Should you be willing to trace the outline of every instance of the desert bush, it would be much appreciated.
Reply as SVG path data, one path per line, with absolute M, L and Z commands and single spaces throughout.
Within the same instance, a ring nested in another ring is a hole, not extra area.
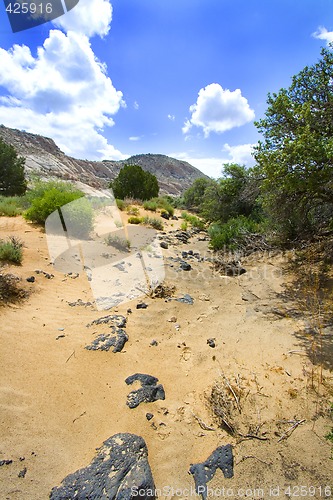
M 14 302 L 23 298 L 27 296 L 27 292 L 20 288 L 18 284 L 20 280 L 17 276 L 11 275 L 13 274 L 4 273 L 0 271 L 0 304 L 8 302 Z
M 128 206 L 126 211 L 128 215 L 137 216 L 139 213 L 139 209 L 138 207 L 134 207 L 130 205 L 131 206 Z
M 143 218 L 132 216 L 133 217 L 129 217 L 128 222 L 130 224 L 139 224 L 143 222 Z
M 23 210 L 20 198 L 18 197 L 10 197 L 0 196 L 0 216 L 3 216 L 14 217 L 21 214 Z
M 90 233 L 93 229 L 94 217 L 94 211 L 91 204 L 90 200 L 84 197 L 82 197 L 73 201 L 69 204 L 62 208 L 62 213 L 65 214 L 66 220 L 67 225 L 68 223 L 68 229 L 70 236 L 81 238 L 85 238 L 89 237 Z
M 24 214 L 25 218 L 33 222 L 40 223 L 44 223 L 48 216 L 53 212 L 63 206 L 83 196 L 83 193 L 76 191 L 63 191 L 56 188 L 57 187 L 52 187 L 51 189 L 45 190 L 41 196 L 37 196 L 32 199 L 30 208 Z
M 193 226 L 199 229 L 204 229 L 205 227 L 205 225 L 203 221 L 194 215 L 192 215 L 186 212 L 182 212 L 181 216 L 182 218 Z
M 157 203 L 151 200 L 144 202 L 143 206 L 145 210 L 147 210 L 151 211 L 156 212 L 157 208 Z
M 116 199 L 116 203 L 119 210 L 121 211 L 125 211 L 127 207 L 127 203 L 123 200 L 119 199 Z
M 130 241 L 127 239 L 114 234 L 110 234 L 105 238 L 105 242 L 108 246 L 112 246 L 118 250 L 122 251 L 126 251 L 129 250 L 130 246 Z
M 188 229 L 188 225 L 187 221 L 183 221 L 182 220 L 181 225 L 180 227 L 182 231 L 186 231 Z
M 32 201 L 35 199 L 42 198 L 45 193 L 53 189 L 60 192 L 69 193 L 75 193 L 79 196 L 83 196 L 85 195 L 72 184 L 73 183 L 56 180 L 43 181 L 38 178 L 36 178 L 33 183 L 33 186 L 29 189 L 27 191 L 23 199 L 25 199 L 28 205 L 27 206 L 31 205 Z
M 224 224 L 214 223 L 209 227 L 208 231 L 210 238 L 210 246 L 215 250 L 224 249 L 222 248 L 236 249 L 238 245 L 242 243 L 245 235 L 257 232 L 259 228 L 258 223 L 244 216 L 238 216 L 240 217 L 233 218 Z
M 147 216 L 143 218 L 143 224 L 153 227 L 155 229 L 159 230 L 163 230 L 164 227 L 162 222 L 161 219 L 153 218 Z
M 0 240 L 0 261 L 10 262 L 16 264 L 21 264 L 22 260 L 23 254 L 22 250 L 23 244 L 20 240 L 13 236 L 12 236 L 5 240 Z
M 152 203 L 156 203 L 157 207 L 158 208 L 163 209 L 168 212 L 170 216 L 173 216 L 174 214 L 174 208 L 171 203 L 172 197 L 166 195 L 162 197 L 157 197 L 150 200 Z

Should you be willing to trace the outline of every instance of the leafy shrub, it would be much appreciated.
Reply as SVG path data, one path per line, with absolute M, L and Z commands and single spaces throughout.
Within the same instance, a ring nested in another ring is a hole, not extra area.
M 182 218 L 193 226 L 199 229 L 204 229 L 205 227 L 205 225 L 203 221 L 197 217 L 186 212 L 182 212 L 181 216 Z
M 78 195 L 83 196 L 84 194 L 79 190 L 70 182 L 59 181 L 55 180 L 43 181 L 37 178 L 34 182 L 32 187 L 28 190 L 23 198 L 27 203 L 27 207 L 29 207 L 34 199 L 41 198 L 43 197 L 45 193 L 53 189 L 54 189 L 60 192 L 71 193 L 75 193 Z
M 156 203 L 157 207 L 158 208 L 163 209 L 168 212 L 170 216 L 173 216 L 174 214 L 174 208 L 169 200 L 173 198 L 172 197 L 165 195 L 167 196 L 153 198 L 151 201 L 151 202 Z
M 23 209 L 19 197 L 10 197 L 0 196 L 0 216 L 3 216 L 14 217 L 22 213 Z
M 128 222 L 130 224 L 139 224 L 143 222 L 143 218 L 132 216 L 133 217 L 129 217 Z
M 65 214 L 66 221 L 69 225 L 68 227 L 70 235 L 76 237 L 81 238 L 85 238 L 89 237 L 89 235 L 93 228 L 94 216 L 94 212 L 91 204 L 88 198 L 82 197 L 69 204 L 62 208 L 62 213 Z
M 18 286 L 19 278 L 11 274 L 5 273 L 0 272 L 0 303 L 10 302 L 14 302 L 17 300 L 24 298 L 28 293 Z
M 246 234 L 258 231 L 258 223 L 244 216 L 239 216 L 239 217 L 230 219 L 229 221 L 223 224 L 213 223 L 210 227 L 208 231 L 210 238 L 210 244 L 213 249 L 217 250 L 225 248 L 234 249 L 240 244 L 241 244 Z
M 127 205 L 124 200 L 118 199 L 116 199 L 116 203 L 119 210 L 121 211 L 125 211 L 127 206 Z
M 130 206 L 127 207 L 127 210 L 126 210 L 129 215 L 136 216 L 139 214 L 139 209 L 138 207 L 134 207 L 130 205 Z
M 118 250 L 122 251 L 126 251 L 131 247 L 130 242 L 128 239 L 120 237 L 117 235 L 110 234 L 105 238 L 105 242 L 108 246 L 112 246 Z
M 186 221 L 182 221 L 181 225 L 180 227 L 182 231 L 186 231 L 188 228 L 188 223 Z
M 152 218 L 147 216 L 143 218 L 143 222 L 144 224 L 152 227 L 155 229 L 159 230 L 163 230 L 163 224 L 161 220 L 162 219 Z
M 60 191 L 55 188 L 51 188 L 50 190 L 44 192 L 44 194 L 40 197 L 33 199 L 30 208 L 26 211 L 24 215 L 27 219 L 37 223 L 44 223 L 48 216 L 53 212 L 63 206 L 81 197 L 83 195 L 72 192 L 66 192 Z
M 23 254 L 22 250 L 23 244 L 20 240 L 13 236 L 12 236 L 5 240 L 0 240 L 0 261 L 11 262 L 17 264 L 21 264 L 22 260 Z
M 143 206 L 145 210 L 147 210 L 151 211 L 156 212 L 157 208 L 157 203 L 151 200 L 149 201 L 144 202 Z

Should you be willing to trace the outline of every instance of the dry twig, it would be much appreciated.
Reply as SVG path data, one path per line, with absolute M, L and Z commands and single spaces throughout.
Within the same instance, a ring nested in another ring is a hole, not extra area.
M 216 429 L 215 428 L 208 425 L 198 416 L 196 415 L 192 412 L 192 414 L 194 417 L 198 422 L 201 428 L 208 431 L 216 431 Z
M 294 421 L 294 424 L 279 438 L 278 442 L 282 441 L 282 440 L 286 439 L 291 435 L 295 428 L 306 421 L 307 420 L 303 419 L 299 421 Z

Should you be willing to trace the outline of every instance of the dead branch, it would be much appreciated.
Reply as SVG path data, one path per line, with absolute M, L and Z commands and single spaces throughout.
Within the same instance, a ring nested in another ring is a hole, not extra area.
M 216 431 L 216 429 L 215 428 L 208 425 L 198 416 L 196 415 L 192 412 L 192 414 L 194 417 L 198 422 L 201 428 L 208 431 Z
M 280 442 L 283 440 L 288 438 L 292 433 L 295 429 L 297 427 L 301 424 L 305 422 L 307 420 L 303 419 L 302 420 L 294 422 L 294 424 L 279 438 L 278 442 Z
M 67 359 L 65 363 L 67 363 L 73 355 L 75 358 L 75 349 L 72 353 Z

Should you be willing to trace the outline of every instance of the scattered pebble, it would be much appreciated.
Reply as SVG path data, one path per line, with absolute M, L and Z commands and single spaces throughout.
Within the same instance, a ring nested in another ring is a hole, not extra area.
M 24 478 L 26 474 L 27 470 L 27 468 L 25 467 L 19 472 L 18 477 L 20 478 Z
M 147 304 L 143 303 L 139 303 L 136 305 L 136 309 L 145 309 L 149 306 Z
M 0 460 L 0 467 L 4 465 L 8 465 L 12 464 L 13 460 L 9 459 L 5 460 Z
M 152 413 L 146 413 L 146 417 L 149 422 L 154 416 Z
M 185 271 L 189 271 L 193 268 L 192 267 L 189 263 L 185 262 L 181 262 L 180 267 L 180 269 Z
M 215 340 L 217 339 L 213 338 L 209 338 L 208 340 L 207 338 L 207 343 L 211 348 L 215 348 L 216 346 Z

